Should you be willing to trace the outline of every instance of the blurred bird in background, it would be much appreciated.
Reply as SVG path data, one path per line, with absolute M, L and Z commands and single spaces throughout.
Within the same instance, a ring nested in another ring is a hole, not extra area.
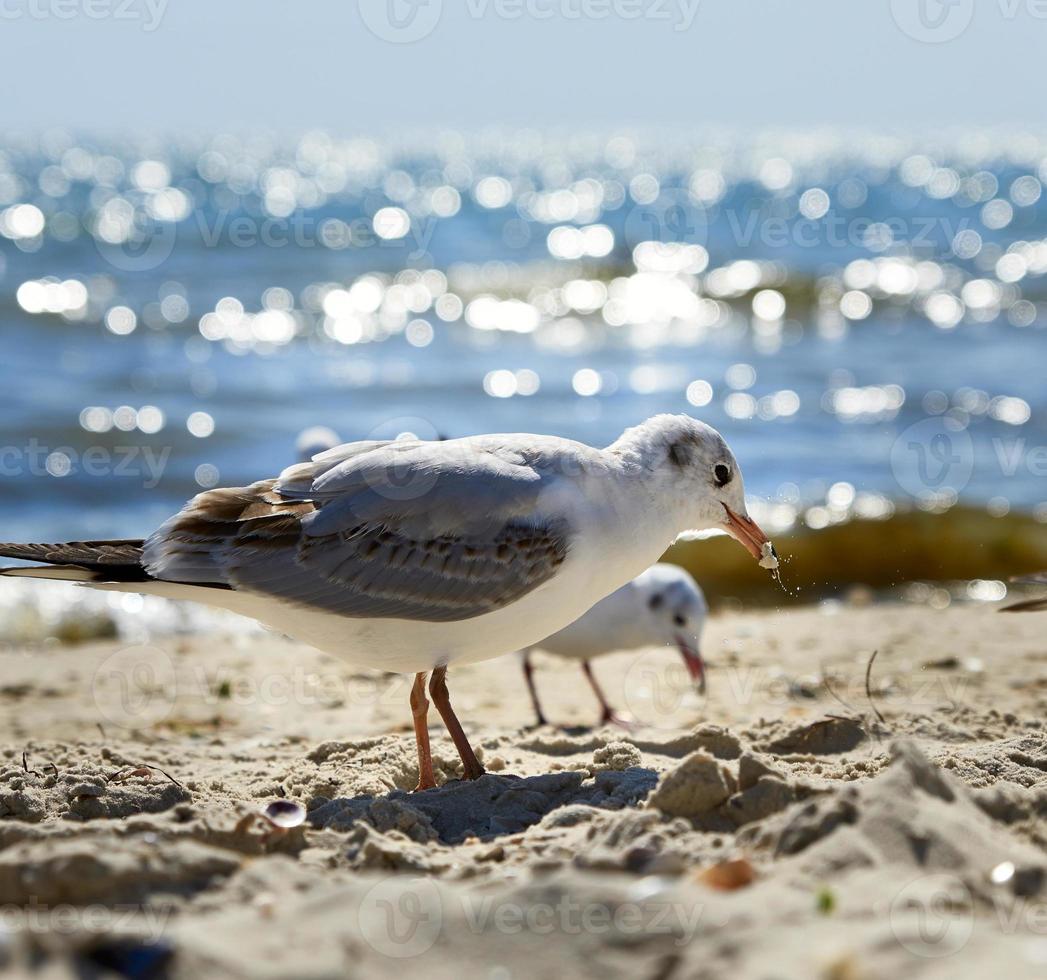
M 1001 611 L 1008 612 L 1020 612 L 1047 611 L 1047 595 L 1037 598 L 1024 600 L 1006 607 Z M 1047 586 L 1047 572 L 1042 572 L 1015 580 L 1020 584 Z
M 655 565 L 598 603 L 577 621 L 522 653 L 523 669 L 539 725 L 548 724 L 537 694 L 531 655 L 536 648 L 562 657 L 579 661 L 601 707 L 599 723 L 630 727 L 633 721 L 610 706 L 593 673 L 590 660 L 603 654 L 674 645 L 679 651 L 689 674 L 701 693 L 706 692 L 705 664 L 700 652 L 701 637 L 708 608 L 702 589 L 685 570 L 677 566 L 661 563 Z

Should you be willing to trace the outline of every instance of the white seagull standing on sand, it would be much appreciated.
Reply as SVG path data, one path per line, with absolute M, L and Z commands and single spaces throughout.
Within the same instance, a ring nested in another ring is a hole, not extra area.
M 614 710 L 605 697 L 592 671 L 590 660 L 603 654 L 662 646 L 674 646 L 679 650 L 690 677 L 705 692 L 705 666 L 700 650 L 700 640 L 708 608 L 702 590 L 685 569 L 659 562 L 596 604 L 578 620 L 522 653 L 524 673 L 539 725 L 547 724 L 535 686 L 530 653 L 535 649 L 578 661 L 601 706 L 600 723 L 630 727 L 631 721 Z
M 569 624 L 655 561 L 683 530 L 719 528 L 736 537 L 765 567 L 776 567 L 773 547 L 746 511 L 742 478 L 730 448 L 716 430 L 689 417 L 661 415 L 630 429 L 605 450 L 562 438 L 527 434 L 489 435 L 438 442 L 410 440 L 348 443 L 245 488 L 218 488 L 201 493 L 145 540 L 0 545 L 1 556 L 50 563 L 51 567 L 5 569 L 3 574 L 78 581 L 97 588 L 193 600 L 245 615 L 354 664 L 378 670 L 416 674 L 411 697 L 419 764 L 418 790 L 435 786 L 427 723 L 426 674 L 433 672 L 427 688 L 461 756 L 466 780 L 482 776 L 482 769 L 449 702 L 445 673 L 451 664 L 478 662 L 528 647 Z

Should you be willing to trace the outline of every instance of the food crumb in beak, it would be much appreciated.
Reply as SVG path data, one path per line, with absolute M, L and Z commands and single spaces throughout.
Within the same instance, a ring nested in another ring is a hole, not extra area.
M 760 567 L 769 570 L 777 570 L 779 566 L 779 562 L 774 548 L 772 543 L 768 541 L 762 545 L 761 556 L 759 563 Z

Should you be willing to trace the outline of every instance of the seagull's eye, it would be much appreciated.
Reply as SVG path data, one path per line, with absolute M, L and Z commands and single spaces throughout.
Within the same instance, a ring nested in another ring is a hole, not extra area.
M 713 473 L 716 486 L 721 488 L 727 485 L 730 481 L 732 476 L 730 468 L 728 465 L 721 463 L 715 466 Z
M 676 614 L 674 617 L 674 623 L 678 626 L 682 627 L 686 625 L 687 620 L 684 616 L 680 614 Z

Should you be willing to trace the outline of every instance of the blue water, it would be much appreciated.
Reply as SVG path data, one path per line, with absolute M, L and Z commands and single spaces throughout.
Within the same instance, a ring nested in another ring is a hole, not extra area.
M 734 447 L 753 497 L 784 504 L 798 519 L 828 496 L 846 511 L 853 491 L 940 509 L 960 501 L 1043 514 L 1046 475 L 1028 452 L 1047 443 L 1046 203 L 1040 192 L 1047 149 L 999 145 L 976 160 L 967 149 L 856 142 L 819 153 L 741 144 L 595 138 L 571 142 L 450 140 L 442 151 L 402 149 L 314 135 L 287 146 L 222 137 L 138 145 L 53 134 L 0 148 L 0 305 L 3 342 L 0 477 L 9 538 L 127 536 L 145 533 L 201 486 L 239 484 L 273 474 L 293 459 L 296 434 L 311 424 L 333 426 L 345 439 L 410 431 L 425 435 L 527 430 L 553 432 L 601 444 L 653 413 L 689 411 L 721 429 Z M 574 259 L 549 233 L 591 227 L 596 254 Z M 470 303 L 480 296 L 519 301 L 492 317 Z M 880 262 L 875 285 L 861 260 Z

